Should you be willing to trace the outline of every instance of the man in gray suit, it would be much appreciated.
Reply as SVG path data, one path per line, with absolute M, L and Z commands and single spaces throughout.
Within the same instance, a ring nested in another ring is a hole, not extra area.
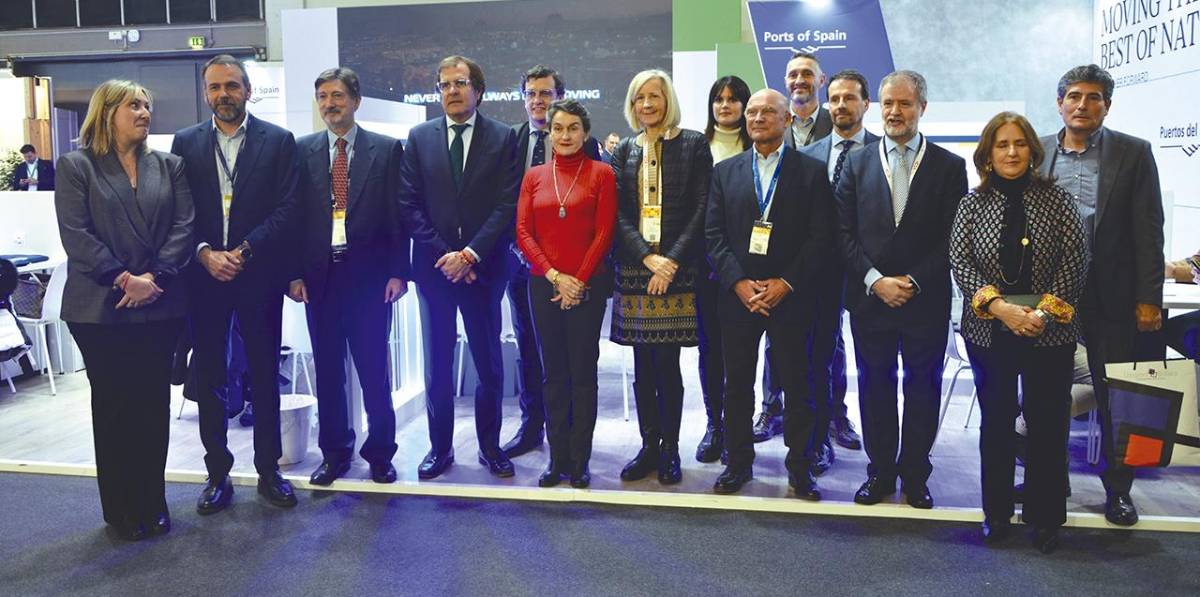
M 835 458 L 830 437 L 845 449 L 861 450 L 861 440 L 847 416 L 845 401 L 847 383 L 845 349 L 841 326 L 844 300 L 845 267 L 839 255 L 827 263 L 822 275 L 823 283 L 817 297 L 818 307 L 810 352 L 811 378 L 816 406 L 816 419 L 814 443 L 813 474 L 819 475 L 827 471 Z M 869 107 L 869 86 L 865 76 L 854 70 L 842 70 L 831 77 L 828 87 L 829 106 L 833 124 L 832 134 L 797 150 L 826 164 L 827 174 L 833 189 L 838 184 L 849 155 L 878 140 L 878 136 L 867 131 L 862 124 L 865 113 Z
M 1137 333 L 1159 330 L 1162 324 L 1161 304 L 1164 275 L 1163 236 L 1164 219 L 1157 168 L 1149 142 L 1103 127 L 1103 122 L 1111 105 L 1115 83 L 1107 72 L 1094 64 L 1072 68 L 1058 82 L 1057 103 L 1065 128 L 1040 140 L 1050 155 L 1043 163 L 1042 173 L 1057 177 L 1057 182 L 1074 197 L 1087 234 L 1093 260 L 1079 310 L 1101 421 L 1101 445 L 1104 458 L 1102 477 L 1106 492 L 1106 520 L 1126 527 L 1137 523 L 1138 514 L 1129 494 L 1134 471 L 1113 461 L 1113 440 L 1104 364 L 1135 360 L 1134 344 Z

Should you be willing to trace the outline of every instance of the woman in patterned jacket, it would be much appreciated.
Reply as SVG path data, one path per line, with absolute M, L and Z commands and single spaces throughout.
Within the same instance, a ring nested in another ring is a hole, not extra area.
M 1058 546 L 1058 529 L 1066 520 L 1066 449 L 1074 353 L 1078 329 L 1074 312 L 1086 277 L 1087 251 L 1082 223 L 1070 195 L 1037 172 L 1046 154 L 1028 120 L 1013 112 L 1002 112 L 990 120 L 983 131 L 973 160 L 982 182 L 962 200 L 952 229 L 950 259 L 955 279 L 965 298 L 962 328 L 977 390 L 982 416 L 980 444 L 984 521 L 982 531 L 985 542 L 996 543 L 1007 537 L 1014 508 L 1014 425 L 1020 393 L 1029 430 L 1023 520 L 1034 528 L 1034 546 L 1046 554 Z

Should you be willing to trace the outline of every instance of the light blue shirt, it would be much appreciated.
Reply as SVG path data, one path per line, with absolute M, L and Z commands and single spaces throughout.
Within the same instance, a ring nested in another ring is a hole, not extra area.
M 1100 127 L 1088 137 L 1088 146 L 1083 151 L 1075 151 L 1064 148 L 1062 144 L 1065 130 L 1058 134 L 1058 145 L 1050 159 L 1052 160 L 1051 175 L 1056 176 L 1056 184 L 1071 194 L 1084 227 L 1089 247 L 1093 246 L 1093 240 L 1100 174 L 1100 158 L 1104 127 Z
M 865 145 L 865 138 L 866 132 L 865 128 L 860 128 L 859 131 L 848 139 L 840 136 L 836 128 L 830 138 L 831 143 L 829 156 L 827 162 L 827 172 L 829 180 L 832 182 L 838 157 L 841 152 L 840 144 L 844 141 L 850 141 L 852 144 L 849 151 L 851 154 L 862 149 Z
M 348 166 L 352 162 L 354 155 L 354 147 L 358 128 L 356 124 L 343 136 L 347 143 L 346 152 L 347 150 L 347 162 Z M 333 163 L 336 158 L 336 142 L 339 137 L 333 132 L 327 129 L 327 135 L 329 147 L 330 172 L 332 168 Z

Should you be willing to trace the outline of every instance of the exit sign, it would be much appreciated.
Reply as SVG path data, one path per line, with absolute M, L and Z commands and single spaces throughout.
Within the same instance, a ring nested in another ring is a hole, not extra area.
M 202 36 L 191 36 L 188 41 L 190 48 L 195 49 L 203 49 L 206 45 L 206 37 Z

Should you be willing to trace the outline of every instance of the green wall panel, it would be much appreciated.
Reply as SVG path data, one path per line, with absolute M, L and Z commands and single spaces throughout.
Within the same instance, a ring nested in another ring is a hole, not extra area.
M 673 51 L 712 51 L 717 43 L 740 41 L 741 31 L 741 0 L 673 0 L 672 10 L 673 30 Z

